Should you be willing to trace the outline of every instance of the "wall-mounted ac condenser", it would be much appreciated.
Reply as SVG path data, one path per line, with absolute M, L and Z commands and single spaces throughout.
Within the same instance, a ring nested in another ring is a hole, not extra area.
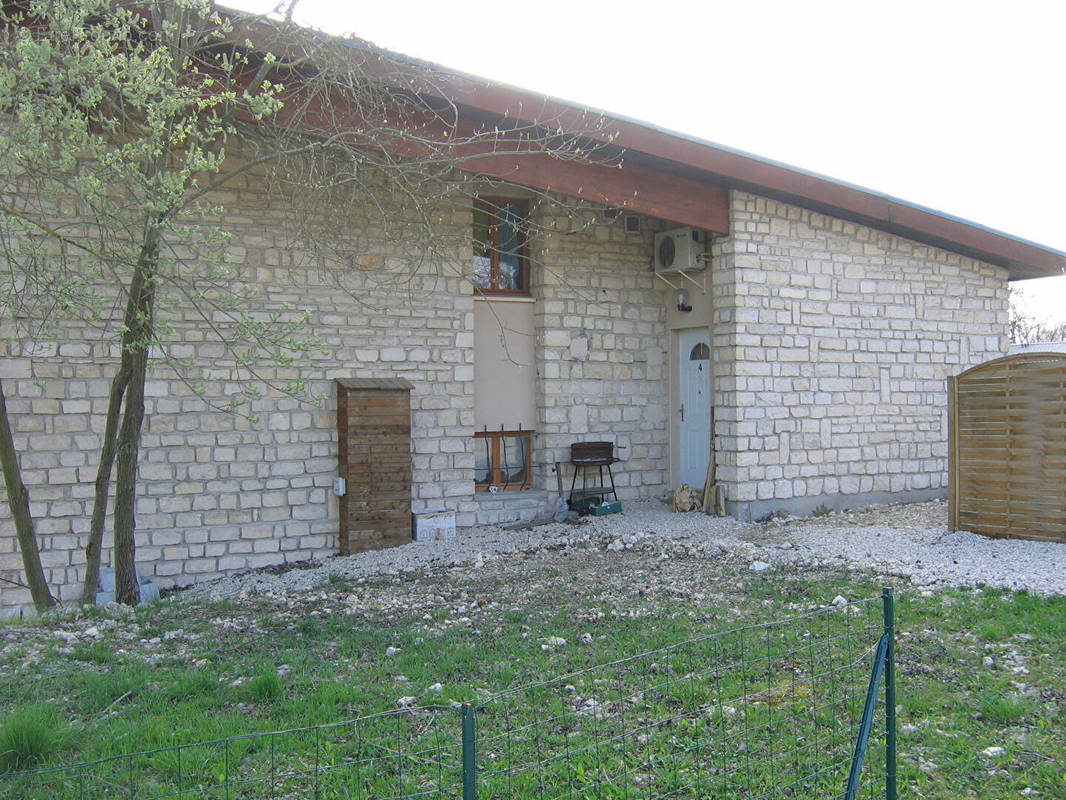
M 705 233 L 690 226 L 659 232 L 654 238 L 654 267 L 656 272 L 661 273 L 701 270 L 705 268 Z

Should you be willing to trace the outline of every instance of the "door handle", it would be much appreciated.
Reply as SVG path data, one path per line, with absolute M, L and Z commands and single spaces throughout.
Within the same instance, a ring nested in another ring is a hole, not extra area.
M 680 419 L 683 423 L 684 419 L 685 411 L 685 407 L 683 403 L 682 402 L 680 409 Z

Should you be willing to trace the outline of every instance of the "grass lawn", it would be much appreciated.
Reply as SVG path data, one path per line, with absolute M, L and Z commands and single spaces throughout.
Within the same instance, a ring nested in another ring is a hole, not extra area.
M 218 738 L 320 724 L 395 709 L 399 700 L 441 708 L 728 629 L 783 619 L 829 603 L 839 594 L 851 600 L 878 596 L 882 581 L 852 572 L 774 570 L 758 573 L 695 559 L 656 560 L 645 553 L 555 553 L 500 559 L 480 570 L 458 569 L 354 583 L 334 579 L 311 593 L 246 597 L 213 603 L 172 599 L 125 614 L 93 610 L 0 627 L 0 751 L 8 750 L 0 770 L 39 763 L 47 766 Z M 1066 797 L 1066 601 L 988 589 L 923 591 L 896 586 L 900 797 Z M 647 685 L 663 683 L 649 675 L 660 669 L 675 670 L 664 657 L 639 665 Z M 15 747 L 10 742 L 42 730 L 43 742 Z M 566 690 L 593 695 L 593 677 Z M 10 754 L 20 747 L 36 747 L 20 762 Z M 594 769 L 580 759 L 567 761 L 568 769 Z M 766 700 L 759 714 L 773 716 L 776 701 Z M 770 697 L 770 685 L 743 694 Z M 499 766 L 509 756 L 494 751 L 487 754 Z M 658 708 L 669 709 L 670 697 L 659 697 Z M 713 739 L 713 721 L 705 721 L 705 734 Z M 736 749 L 746 752 L 750 742 L 735 741 Z M 763 677 L 744 675 L 755 687 Z M 641 766 L 655 772 L 654 758 Z

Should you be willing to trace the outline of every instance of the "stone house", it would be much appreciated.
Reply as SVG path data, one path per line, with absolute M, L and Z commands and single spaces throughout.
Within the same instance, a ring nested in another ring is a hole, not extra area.
M 613 474 L 622 501 L 663 496 L 683 481 L 702 489 L 712 453 L 728 513 L 749 520 L 781 508 L 803 514 L 815 508 L 944 497 L 947 465 L 946 377 L 1008 351 L 1007 281 L 1062 273 L 1064 254 L 892 198 L 631 120 L 605 117 L 612 144 L 622 154 L 620 167 L 537 158 L 481 160 L 478 169 L 521 186 L 486 204 L 448 210 L 458 243 L 446 266 L 411 277 L 400 291 L 368 270 L 352 278 L 360 302 L 340 293 L 317 270 L 296 266 L 287 252 L 286 215 L 250 177 L 235 187 L 226 220 L 234 253 L 261 288 L 265 310 L 284 300 L 308 309 L 327 347 L 304 367 L 327 402 L 319 409 L 278 394 L 259 400 L 257 424 L 210 408 L 186 384 L 160 369 L 149 378 L 138 507 L 138 569 L 164 585 L 183 585 L 250 568 L 331 555 L 339 549 L 337 380 L 380 380 L 409 387 L 411 510 L 448 508 L 459 527 L 528 517 L 554 503 L 560 463 L 565 490 L 571 479 L 569 446 L 577 441 L 609 440 L 620 460 Z M 46 573 L 63 598 L 75 598 L 81 577 L 100 430 L 93 418 L 105 404 L 116 353 L 87 326 L 70 325 L 52 342 L 5 341 L 1 368 L 36 516 Z M 581 120 L 583 109 L 439 69 L 432 85 L 464 114 L 476 119 Z M 185 355 L 211 361 L 222 353 L 192 322 L 175 327 L 176 347 Z M 0 576 L 17 580 L 21 567 L 6 504 L 0 508 Z M 600 209 L 596 223 L 570 234 L 566 200 L 578 197 Z M 225 401 L 227 367 L 220 363 L 206 399 Z M 0 607 L 27 603 L 21 591 L 5 583 Z M 521 242 L 521 219 L 535 213 L 535 233 Z M 667 240 L 683 263 L 669 263 Z

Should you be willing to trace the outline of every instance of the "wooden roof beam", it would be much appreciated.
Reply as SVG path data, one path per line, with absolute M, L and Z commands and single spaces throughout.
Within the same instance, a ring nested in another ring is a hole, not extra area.
M 402 157 L 435 159 L 440 166 L 451 166 L 462 172 L 486 177 L 657 218 L 719 234 L 729 233 L 729 191 L 715 184 L 657 170 L 646 165 L 626 162 L 624 153 L 616 159 L 612 153 L 600 155 L 593 151 L 586 157 L 567 157 L 566 149 L 553 155 L 549 134 L 531 137 L 528 130 L 513 131 L 487 123 L 473 122 L 461 117 L 454 124 L 428 109 L 418 112 L 410 108 L 376 119 L 367 119 L 338 92 L 305 93 L 293 88 L 274 122 L 303 130 L 312 136 L 325 138 L 339 136 L 352 143 L 369 145 Z

